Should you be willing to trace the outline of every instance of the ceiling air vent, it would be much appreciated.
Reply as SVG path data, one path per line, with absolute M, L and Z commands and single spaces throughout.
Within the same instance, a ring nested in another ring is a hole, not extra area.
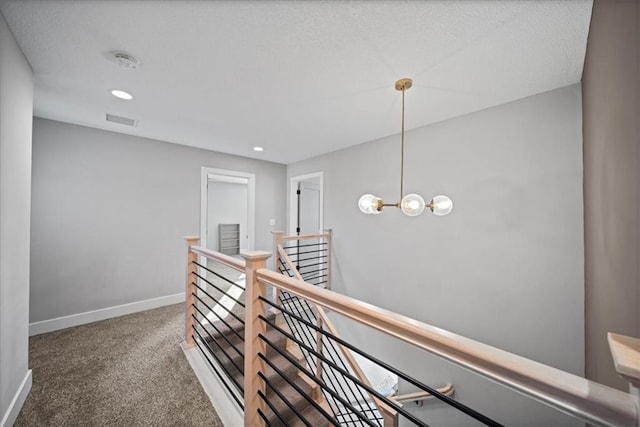
M 138 68 L 141 64 L 139 60 L 133 56 L 127 53 L 123 52 L 119 52 L 111 52 L 115 61 L 120 67 L 125 69 L 134 70 Z
M 124 125 L 134 127 L 136 127 L 138 122 L 137 120 L 132 119 L 120 116 L 109 114 L 107 112 L 106 117 L 106 121 L 107 121 Z

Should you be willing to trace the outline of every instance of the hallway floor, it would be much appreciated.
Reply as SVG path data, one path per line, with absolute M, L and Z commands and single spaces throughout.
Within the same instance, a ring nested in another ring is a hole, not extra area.
M 29 362 L 33 372 L 33 388 L 17 420 L 17 426 L 223 426 L 183 354 L 180 345 L 184 323 L 183 304 L 179 304 L 31 337 L 29 345 Z

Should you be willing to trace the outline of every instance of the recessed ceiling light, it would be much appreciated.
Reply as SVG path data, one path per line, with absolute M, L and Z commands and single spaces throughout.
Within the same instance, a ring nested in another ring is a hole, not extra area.
M 257 152 L 261 152 L 265 149 L 262 148 L 264 147 L 257 146 L 253 147 L 253 150 Z
M 116 97 L 125 100 L 131 100 L 134 98 L 133 95 L 127 92 L 122 90 L 114 89 L 115 90 L 111 90 L 111 94 Z

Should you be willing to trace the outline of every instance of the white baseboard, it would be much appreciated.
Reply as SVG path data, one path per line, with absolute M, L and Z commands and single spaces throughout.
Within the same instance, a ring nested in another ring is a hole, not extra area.
M 9 427 L 13 426 L 24 404 L 32 386 L 32 370 L 28 370 L 22 382 L 3 417 L 0 422 L 0 427 Z
M 225 427 L 244 427 L 244 413 L 231 396 L 229 392 L 217 376 L 212 370 L 205 358 L 197 347 L 186 349 L 184 341 L 181 346 L 185 355 L 204 390 L 207 394 L 219 417 Z M 221 368 L 218 369 L 222 372 Z
M 185 292 L 175 294 L 116 306 L 75 314 L 47 320 L 30 323 L 29 328 L 29 335 L 32 336 L 45 333 L 89 323 L 147 310 L 160 307 L 179 303 L 185 301 Z

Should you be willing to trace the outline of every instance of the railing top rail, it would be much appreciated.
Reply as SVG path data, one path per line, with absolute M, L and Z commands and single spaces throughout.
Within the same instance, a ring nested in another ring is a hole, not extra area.
M 192 246 L 191 251 L 197 254 L 205 257 L 209 259 L 214 260 L 241 272 L 245 272 L 245 259 L 237 259 L 228 255 L 223 254 L 201 246 Z
M 324 233 L 320 234 L 315 234 L 299 235 L 295 235 L 283 236 L 282 239 L 284 241 L 305 240 L 322 238 L 326 238 L 329 237 L 329 233 Z
M 566 413 L 598 425 L 640 426 L 640 411 L 639 404 L 632 395 L 520 356 L 496 348 L 349 297 L 261 268 L 257 273 L 258 280 L 289 292 L 424 350 Z

